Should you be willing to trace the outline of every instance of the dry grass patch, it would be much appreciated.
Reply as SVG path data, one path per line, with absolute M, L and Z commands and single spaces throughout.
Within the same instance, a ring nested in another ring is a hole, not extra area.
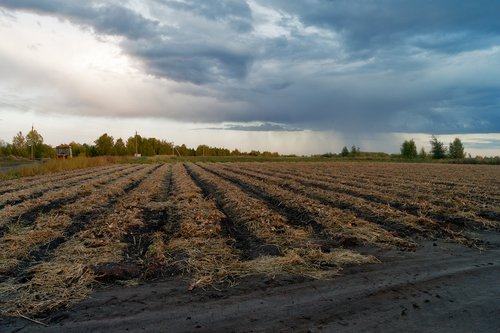
M 77 238 L 70 240 L 59 247 L 55 252 L 52 260 L 34 266 L 26 272 L 30 281 L 23 283 L 14 283 L 7 281 L 0 283 L 0 294 L 5 305 L 2 306 L 2 313 L 8 315 L 17 315 L 18 313 L 32 315 L 37 315 L 71 305 L 84 299 L 89 295 L 95 282 L 96 276 L 91 266 L 98 264 L 115 262 L 121 259 L 119 255 L 123 249 L 123 244 L 116 242 L 109 242 L 90 245 L 81 239 Z
M 233 249 L 227 245 L 224 239 L 218 238 L 210 238 L 208 242 L 206 238 L 198 237 L 191 238 L 177 238 L 172 240 L 167 246 L 168 253 L 182 253 L 185 259 L 175 261 L 172 259 L 176 265 L 182 269 L 184 274 L 190 276 L 191 283 L 189 289 L 202 288 L 211 285 L 222 283 L 233 285 L 237 279 L 246 273 L 239 258 L 239 254 Z
M 145 258 L 151 261 L 157 263 L 165 263 L 167 259 L 165 255 L 166 249 L 166 245 L 163 239 L 163 234 L 160 232 L 155 232 L 151 237 L 151 241 L 146 252 Z
M 127 160 L 127 158 L 112 156 L 100 156 L 98 157 L 77 157 L 65 160 L 63 159 L 52 159 L 46 162 L 25 167 L 11 171 L 6 174 L 0 174 L 0 180 L 5 179 L 41 175 L 66 171 L 86 168 L 110 165 Z
M 62 236 L 66 226 L 70 224 L 71 220 L 68 216 L 56 214 L 57 215 L 43 215 L 37 219 L 35 227 L 21 227 L 17 225 L 11 225 L 6 233 L 0 241 L 0 273 L 6 273 L 17 265 L 21 259 L 27 258 L 32 250 L 41 245 L 46 244 L 55 239 Z
M 251 261 L 245 263 L 245 267 L 249 272 L 260 273 L 273 276 L 285 273 L 317 279 L 329 279 L 339 274 L 343 266 L 353 264 L 379 263 L 379 260 L 372 256 L 363 255 L 353 251 L 345 249 L 336 249 L 330 252 L 325 253 L 318 248 L 293 248 L 287 249 L 283 256 L 278 257 L 274 256 L 263 256 Z

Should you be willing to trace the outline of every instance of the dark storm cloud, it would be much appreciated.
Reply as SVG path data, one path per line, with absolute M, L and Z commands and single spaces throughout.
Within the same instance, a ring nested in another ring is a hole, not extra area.
M 233 50 L 222 44 L 218 44 L 208 40 L 200 39 L 195 41 L 175 40 L 165 43 L 160 40 L 153 41 L 150 39 L 140 41 L 124 42 L 123 45 L 128 52 L 141 59 L 144 59 L 151 73 L 161 77 L 167 77 L 179 81 L 189 81 L 197 84 L 201 84 L 216 81 L 226 77 L 237 78 L 244 78 L 251 64 L 252 59 L 252 55 L 238 50 Z
M 469 33 L 468 37 L 478 37 L 482 39 L 488 37 L 497 38 L 500 31 L 500 21 L 497 16 L 500 9 L 500 3 L 495 0 L 466 1 L 446 0 L 435 1 L 431 0 L 413 1 L 388 0 L 372 1 L 363 0 L 359 1 L 341 0 L 308 0 L 302 1 L 270 0 L 277 8 L 281 8 L 300 17 L 305 24 L 324 26 L 340 32 L 345 36 L 346 43 L 351 47 L 357 49 L 377 49 L 389 46 L 398 46 L 402 42 L 408 42 L 407 38 L 418 37 L 422 40 L 422 44 L 434 49 L 441 50 L 439 39 L 446 38 L 450 35 L 460 34 L 464 32 Z M 476 41 L 464 38 L 460 38 L 452 43 L 466 49 L 468 44 L 473 46 Z
M 121 46 L 124 52 L 141 61 L 148 74 L 175 81 L 192 83 L 217 100 L 238 103 L 239 110 L 209 108 L 191 117 L 201 121 L 242 122 L 262 122 L 255 130 L 281 130 L 271 124 L 284 124 L 290 128 L 328 129 L 352 132 L 422 132 L 445 133 L 500 132 L 500 21 L 498 17 L 500 2 L 492 0 L 473 1 L 431 0 L 411 1 L 387 0 L 376 1 L 320 0 L 289 1 L 281 0 L 230 1 L 158 0 L 142 1 L 142 12 L 135 10 L 132 2 L 104 1 L 73 2 L 58 0 L 0 0 L 0 6 L 9 9 L 30 11 L 62 18 L 93 29 L 96 33 L 124 36 Z M 183 113 L 165 110 L 166 117 Z M 247 126 L 236 126 L 232 129 L 249 130 Z M 191 93 L 196 96 L 198 89 L 192 89 Z

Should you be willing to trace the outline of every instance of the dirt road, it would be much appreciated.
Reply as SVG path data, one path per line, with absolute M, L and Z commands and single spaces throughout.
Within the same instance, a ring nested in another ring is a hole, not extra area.
M 317 281 L 287 277 L 254 277 L 244 280 L 236 287 L 219 291 L 213 289 L 187 292 L 187 283 L 178 278 L 126 288 L 117 286 L 95 292 L 91 298 L 69 310 L 53 315 L 48 329 L 21 319 L 14 320 L 3 318 L 0 322 L 1 332 L 187 332 L 433 332 L 500 332 L 500 233 L 481 233 L 488 247 L 486 252 L 440 241 L 424 241 L 415 252 L 371 250 L 383 263 L 347 268 L 341 276 L 329 281 Z

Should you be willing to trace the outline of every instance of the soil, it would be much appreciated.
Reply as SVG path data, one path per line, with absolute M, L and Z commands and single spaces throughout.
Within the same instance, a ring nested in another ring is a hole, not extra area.
M 115 285 L 99 289 L 87 300 L 65 311 L 61 311 L 43 320 L 50 326 L 44 327 L 21 318 L 0 318 L 0 332 L 221 332 L 454 332 L 500 332 L 500 232 L 483 232 L 475 235 L 482 239 L 487 249 L 483 251 L 443 241 L 422 241 L 415 252 L 393 250 L 357 249 L 363 252 L 376 255 L 383 263 L 348 267 L 335 279 L 322 281 L 286 276 L 273 277 L 255 276 L 245 278 L 235 287 L 220 286 L 220 288 L 188 291 L 189 281 L 174 277 L 128 287 Z

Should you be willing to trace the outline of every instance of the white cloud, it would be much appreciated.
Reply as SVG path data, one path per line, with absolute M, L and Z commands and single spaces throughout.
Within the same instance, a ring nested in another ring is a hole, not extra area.
M 0 29 L 0 39 L 8 42 L 0 44 L 0 69 L 3 79 L 0 85 L 2 93 L 0 103 L 25 111 L 31 110 L 43 114 L 130 117 L 152 116 L 193 120 L 205 110 L 215 109 L 224 110 L 242 108 L 237 102 L 226 102 L 213 97 L 207 88 L 197 88 L 189 83 L 179 83 L 165 79 L 154 77 L 143 72 L 141 65 L 123 53 L 119 46 L 120 39 L 116 37 L 98 37 L 90 31 L 73 26 L 68 22 L 49 17 L 22 13 L 17 15 L 17 19 Z

